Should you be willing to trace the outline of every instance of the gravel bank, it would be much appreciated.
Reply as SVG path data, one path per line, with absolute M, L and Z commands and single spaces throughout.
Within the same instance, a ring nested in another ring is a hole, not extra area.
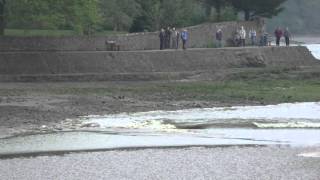
M 82 179 L 87 180 L 92 179 L 159 179 L 163 180 L 168 179 L 217 179 L 221 180 L 228 179 L 264 179 L 317 180 L 320 176 L 319 166 L 320 162 L 320 158 L 308 158 L 296 156 L 301 153 L 319 151 L 319 148 L 307 149 L 280 147 L 220 147 L 216 148 L 197 148 L 175 149 L 154 149 L 123 151 L 115 151 L 91 153 L 70 154 L 63 156 L 47 156 L 32 158 L 28 158 L 0 160 L 0 179 L 20 180 L 21 179 L 29 180 L 52 179 Z

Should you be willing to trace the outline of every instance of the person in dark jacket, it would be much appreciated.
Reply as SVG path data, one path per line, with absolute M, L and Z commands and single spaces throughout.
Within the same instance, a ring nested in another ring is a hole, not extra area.
M 290 46 L 290 42 L 291 34 L 288 27 L 287 27 L 284 32 L 283 34 L 285 38 L 286 46 Z
M 165 47 L 165 30 L 162 28 L 159 34 L 160 44 L 160 50 L 163 50 Z
M 165 49 L 170 49 L 171 35 L 171 31 L 170 27 L 166 27 L 168 28 L 165 30 Z
M 174 26 L 172 29 L 171 39 L 173 40 L 171 40 L 172 44 L 171 48 L 174 49 L 178 49 L 179 45 L 180 32 L 177 30 L 176 29 Z
M 240 41 L 240 36 L 239 29 L 238 29 L 234 32 L 233 39 L 234 45 L 235 47 L 239 47 L 241 42 L 240 43 L 241 39 Z
M 279 26 L 275 31 L 274 33 L 276 38 L 276 45 L 279 46 L 280 46 L 280 42 L 282 35 L 283 37 L 283 32 L 280 28 Z

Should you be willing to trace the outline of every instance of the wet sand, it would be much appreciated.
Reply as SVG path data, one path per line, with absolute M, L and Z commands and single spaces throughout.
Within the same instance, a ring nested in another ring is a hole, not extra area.
M 44 156 L 32 158 L 21 158 L 2 160 L 0 162 L 0 179 L 8 179 L 12 180 L 21 179 L 29 180 L 52 179 L 111 179 L 137 179 L 141 180 L 146 179 L 185 179 L 189 180 L 198 179 L 244 179 L 248 180 L 265 179 L 316 180 L 320 177 L 319 165 L 320 163 L 320 158 L 309 158 L 297 156 L 299 154 L 309 152 L 320 151 L 320 148 L 299 148 L 277 147 L 218 147 L 214 148 L 194 148 L 172 149 L 148 149 L 140 150 L 100 152 L 72 154 L 61 156 Z

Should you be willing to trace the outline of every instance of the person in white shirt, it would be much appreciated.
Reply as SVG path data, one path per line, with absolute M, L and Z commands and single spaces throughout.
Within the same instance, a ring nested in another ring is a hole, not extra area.
M 239 32 L 240 34 L 240 36 L 241 46 L 245 47 L 245 46 L 246 42 L 245 44 L 246 36 L 246 31 L 243 26 L 242 26 Z

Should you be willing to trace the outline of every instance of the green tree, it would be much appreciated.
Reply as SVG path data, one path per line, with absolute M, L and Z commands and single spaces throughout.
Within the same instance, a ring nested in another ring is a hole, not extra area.
M 128 31 L 132 25 L 135 18 L 139 16 L 141 11 L 141 8 L 139 4 L 134 0 L 101 0 L 100 4 L 100 8 L 103 18 L 103 22 L 106 26 L 105 27 L 110 28 L 110 27 L 115 31 Z
M 200 1 L 204 4 L 206 11 L 206 15 L 209 17 L 211 14 L 212 7 L 214 7 L 216 11 L 216 19 L 217 21 L 221 21 L 221 16 L 223 8 L 225 8 L 228 3 L 226 0 L 202 0 Z
M 5 10 L 6 0 L 0 0 L 0 36 L 4 35 L 5 23 Z
M 135 18 L 132 25 L 130 29 L 130 32 L 152 31 L 159 29 L 160 25 L 160 10 L 161 0 L 136 0 L 136 1 L 139 5 L 141 7 L 141 11 L 137 17 L 135 17 Z
M 203 7 L 197 0 L 184 0 L 180 2 L 182 3 L 180 7 L 179 19 L 177 21 L 177 26 L 180 27 L 190 26 L 200 24 L 206 21 L 205 9 Z
M 283 11 L 283 7 L 280 6 L 287 0 L 228 0 L 237 10 L 244 13 L 244 19 L 246 20 L 250 20 L 258 16 L 270 18 L 277 15 L 281 12 Z
M 7 2 L 8 16 L 8 26 L 12 28 L 29 29 L 58 29 L 62 27 L 69 27 L 75 30 L 81 34 L 91 34 L 95 29 L 99 21 L 98 6 L 98 0 L 67 0 L 69 1 L 61 0 L 11 0 Z
M 160 23 L 161 26 L 175 26 L 180 27 L 193 25 L 198 24 L 203 22 L 205 17 L 204 10 L 201 6 L 198 1 L 192 0 L 163 0 L 160 7 L 160 12 L 161 16 Z
M 10 0 L 7 5 L 9 18 L 8 19 L 8 24 L 10 27 L 17 28 L 31 29 L 32 28 L 44 29 L 47 28 L 54 28 L 56 25 L 57 20 L 58 22 L 57 13 L 52 9 L 50 4 L 48 0 Z
M 98 0 L 70 0 L 67 2 L 68 3 L 61 6 L 63 10 L 62 11 L 65 21 L 66 19 L 67 24 L 70 24 L 73 29 L 82 34 L 89 35 L 93 34 L 95 31 L 100 21 L 100 16 L 98 8 Z M 65 0 L 61 0 L 59 1 L 63 1 Z M 55 0 L 50 0 L 53 1 Z
M 172 26 L 177 24 L 177 22 L 181 16 L 180 15 L 181 11 L 180 6 L 181 8 L 181 0 L 163 0 L 160 7 L 161 16 L 160 17 L 160 25 L 163 26 Z

